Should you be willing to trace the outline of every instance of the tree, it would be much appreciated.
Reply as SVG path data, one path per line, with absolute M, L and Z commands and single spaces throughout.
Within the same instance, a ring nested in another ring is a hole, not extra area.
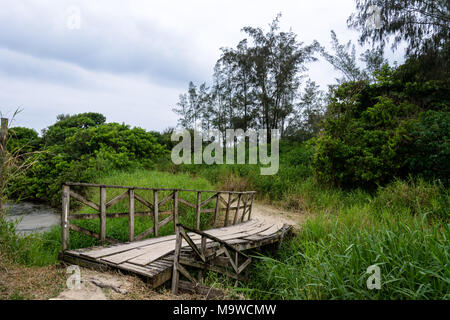
M 352 14 L 347 20 L 348 26 L 361 32 L 360 37 L 360 43 L 370 42 L 377 43 L 384 47 L 388 40 L 389 36 L 394 36 L 392 48 L 395 49 L 402 40 L 406 41 L 408 45 L 406 53 L 409 55 L 417 55 L 432 51 L 436 52 L 445 48 L 448 52 L 448 42 L 450 34 L 450 2 L 447 0 L 405 0 L 401 1 L 395 0 L 356 0 L 356 8 L 357 12 Z M 380 9 L 381 21 L 379 28 L 375 28 L 367 23 L 371 16 L 374 15 L 373 8 L 375 6 Z
M 355 45 L 349 41 L 345 44 L 341 44 L 338 39 L 336 34 L 333 30 L 331 31 L 332 47 L 335 54 L 331 54 L 322 49 L 321 52 L 324 57 L 334 68 L 342 73 L 343 77 L 335 80 L 340 84 L 349 81 L 356 81 L 364 79 L 365 75 L 360 69 L 357 65 Z
M 319 47 L 317 42 L 307 46 L 303 46 L 303 43 L 297 41 L 296 36 L 292 31 L 284 32 L 279 32 L 279 20 L 280 14 L 272 21 L 266 34 L 261 28 L 248 27 L 244 27 L 243 30 L 250 38 L 252 46 L 248 48 L 252 62 L 252 79 L 259 105 L 262 106 L 261 114 L 262 116 L 260 126 L 267 129 L 279 128 L 283 134 L 286 118 L 293 110 L 294 100 L 297 96 L 298 91 L 301 79 L 301 73 L 306 71 L 305 63 L 316 60 L 313 54 Z
M 296 36 L 292 31 L 284 32 L 279 30 L 279 19 L 281 15 L 278 15 L 269 26 L 269 30 L 265 31 L 260 28 L 246 27 L 242 29 L 247 36 L 239 42 L 235 48 L 221 48 L 222 54 L 214 66 L 213 83 L 209 89 L 204 83 L 198 89 L 191 81 L 187 94 L 180 96 L 180 101 L 177 108 L 173 109 L 180 117 L 178 124 L 187 129 L 201 119 L 203 130 L 214 128 L 220 130 L 225 136 L 225 130 L 229 128 L 239 128 L 245 131 L 249 129 L 280 129 L 283 137 L 286 125 L 294 112 L 300 96 L 300 85 L 307 62 L 317 60 L 313 55 L 319 48 L 318 42 L 314 42 L 310 45 L 305 45 L 297 40 Z
M 360 55 L 360 60 L 365 63 L 365 67 L 364 74 L 365 72 L 365 77 L 369 79 L 369 81 L 374 82 L 376 79 L 376 73 L 381 70 L 383 66 L 388 64 L 387 60 L 383 57 L 383 49 L 380 47 L 376 48 L 368 49 Z
M 303 93 L 293 115 L 289 120 L 289 123 L 286 129 L 286 137 L 299 141 L 305 141 L 317 135 L 320 129 L 320 124 L 324 116 L 326 98 L 324 93 L 314 81 L 308 79 Z
M 376 72 L 381 70 L 382 66 L 388 63 L 384 56 L 384 51 L 382 47 L 368 49 L 363 53 L 360 56 L 359 60 L 365 64 L 364 68 L 359 67 L 357 59 L 355 46 L 350 40 L 345 44 L 341 44 L 338 39 L 335 32 L 332 29 L 331 34 L 331 42 L 334 53 L 329 53 L 323 48 L 321 48 L 321 53 L 324 57 L 334 68 L 342 73 L 343 77 L 341 78 L 336 78 L 337 83 L 341 84 L 345 82 L 352 81 L 368 80 L 373 83 L 376 79 Z

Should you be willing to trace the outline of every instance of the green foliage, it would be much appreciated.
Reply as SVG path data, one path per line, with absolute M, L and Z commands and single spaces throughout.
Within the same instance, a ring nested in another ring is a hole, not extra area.
M 406 0 L 402 1 L 390 0 L 356 0 L 356 12 L 351 15 L 348 20 L 348 26 L 360 31 L 360 43 L 372 42 L 372 44 L 379 43 L 382 47 L 392 39 L 392 49 L 397 47 L 400 42 L 405 41 L 407 45 L 407 54 L 411 55 L 425 52 L 436 51 L 448 45 L 448 41 L 450 32 L 449 22 L 450 16 L 449 12 L 450 6 L 448 1 L 436 0 Z M 367 22 L 373 21 L 379 19 L 379 28 Z
M 27 266 L 42 266 L 56 263 L 58 251 L 60 250 L 60 234 L 45 234 L 47 235 L 34 234 L 23 236 L 16 234 L 16 223 L 6 221 L 3 216 L 0 215 L 0 253 L 7 255 L 12 262 L 21 264 Z
M 422 176 L 429 179 L 434 178 L 441 178 L 447 183 L 450 176 L 450 168 L 448 162 L 450 158 L 450 139 L 449 135 L 450 129 L 450 113 L 447 111 L 438 111 L 430 110 L 420 114 L 419 118 L 409 123 L 408 132 L 411 139 L 405 143 L 404 149 L 408 156 L 405 162 L 405 170 L 410 173 L 415 175 Z
M 97 126 L 102 124 L 105 122 L 106 118 L 102 115 L 98 113 L 81 113 L 73 116 L 67 115 L 58 115 L 57 119 L 58 121 L 53 125 L 42 131 L 44 140 L 47 145 L 51 145 L 60 144 L 64 142 L 65 138 L 70 136 L 75 133 L 79 129 L 86 129 L 93 126 Z
M 292 192 L 297 184 L 312 175 L 310 166 L 310 162 L 314 152 L 314 147 L 308 143 L 280 142 L 280 162 L 278 174 L 270 176 L 264 176 L 260 174 L 260 165 L 243 164 L 201 165 L 180 165 L 175 168 L 171 168 L 163 167 L 167 170 L 174 170 L 178 172 L 187 172 L 193 175 L 206 178 L 220 190 L 235 190 L 239 191 L 252 190 L 258 191 L 257 196 L 264 197 L 272 201 L 280 201 L 284 199 L 286 195 Z
M 324 131 L 317 140 L 317 151 L 314 157 L 313 166 L 316 175 L 320 181 L 347 187 L 363 186 L 372 189 L 378 184 L 385 184 L 395 177 L 406 177 L 409 173 L 442 179 L 447 184 L 449 177 L 448 166 L 445 161 L 449 151 L 448 138 L 449 115 L 448 113 L 449 81 L 435 81 L 404 83 L 398 79 L 395 71 L 385 66 L 378 74 L 377 81 L 373 85 L 363 81 L 345 83 L 334 90 L 324 124 Z
M 304 190 L 314 197 L 309 208 L 316 216 L 304 224 L 296 237 L 283 245 L 278 257 L 256 256 L 256 262 L 250 271 L 250 286 L 241 290 L 253 299 L 449 299 L 450 267 L 450 246 L 448 240 L 450 236 L 448 216 L 430 215 L 447 210 L 449 195 L 437 186 L 422 181 L 408 182 L 397 181 L 381 190 L 373 198 L 367 194 L 343 193 L 337 189 L 331 190 L 328 199 L 336 199 L 340 207 L 336 214 L 326 214 L 334 203 L 323 198 L 321 192 L 313 189 L 311 184 Z M 365 273 L 369 266 L 376 264 L 381 268 L 381 290 L 368 290 L 366 284 L 369 274 Z
M 61 184 L 66 181 L 90 182 L 103 173 L 111 170 L 138 167 L 151 168 L 159 157 L 164 156 L 168 151 L 158 143 L 157 137 L 141 128 L 131 128 L 127 125 L 114 123 L 104 123 L 105 117 L 96 113 L 84 113 L 79 115 L 69 116 L 59 116 L 57 122 L 44 131 L 43 139 L 45 143 L 39 151 L 41 152 L 29 156 L 28 161 L 35 159 L 36 163 L 27 174 L 18 178 L 8 186 L 8 193 L 11 198 L 24 198 L 48 201 L 54 205 L 59 204 Z
M 7 150 L 11 153 L 23 153 L 30 152 L 38 150 L 40 146 L 41 140 L 38 136 L 38 133 L 33 129 L 22 127 L 14 127 L 8 129 L 9 138 L 7 144 Z

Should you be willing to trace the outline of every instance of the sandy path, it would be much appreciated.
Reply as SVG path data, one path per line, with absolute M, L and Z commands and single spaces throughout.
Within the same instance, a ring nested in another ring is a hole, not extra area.
M 279 223 L 284 223 L 292 225 L 296 228 L 299 228 L 301 223 L 303 223 L 308 217 L 308 215 L 300 213 L 292 212 L 272 206 L 255 202 L 254 201 L 252 211 L 252 218 L 256 218 L 260 220 L 264 220 L 274 224 Z

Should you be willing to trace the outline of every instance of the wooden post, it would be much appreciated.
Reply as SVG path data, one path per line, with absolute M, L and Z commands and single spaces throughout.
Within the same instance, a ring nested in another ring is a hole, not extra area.
M 106 188 L 104 187 L 100 187 L 100 241 L 101 245 L 104 245 L 106 241 Z
M 177 232 L 178 216 L 178 192 L 176 189 L 173 194 L 173 216 L 174 230 L 174 234 L 178 233 Z
M 153 198 L 154 206 L 153 204 L 154 210 L 154 237 L 158 237 L 159 220 L 158 201 L 158 192 L 157 190 L 153 190 Z
M 253 205 L 254 197 L 255 193 L 252 193 L 250 206 L 249 210 L 248 219 L 246 220 L 250 220 L 251 218 L 252 209 Z
M 228 196 L 228 200 L 226 210 L 225 220 L 224 225 L 225 227 L 228 226 L 229 213 L 231 201 L 231 193 L 229 193 Z
M 197 192 L 197 196 L 196 211 L 196 229 L 199 230 L 200 230 L 200 225 L 201 207 L 201 191 Z
M 219 211 L 220 201 L 220 193 L 217 193 L 216 198 L 216 203 L 214 215 L 213 227 L 216 227 Z
M 3 211 L 2 212 L 3 207 L 2 207 L 4 192 L 5 182 L 4 171 L 4 167 L 6 151 L 7 136 L 8 120 L 7 118 L 1 118 L 0 144 L 0 215 L 1 215 Z
M 233 221 L 233 225 L 235 225 L 237 223 L 237 219 L 240 205 L 241 199 L 242 194 L 240 193 L 239 192 L 237 205 Z
M 61 217 L 62 239 L 62 250 L 63 252 L 68 249 L 69 245 L 69 223 L 68 218 L 69 214 L 70 196 L 70 187 L 66 185 L 62 185 L 62 213 Z
M 204 257 L 206 253 L 206 237 L 202 236 L 201 239 L 201 253 L 202 253 Z M 198 275 L 198 283 L 203 282 L 203 269 L 200 269 Z
M 249 194 L 247 193 L 245 193 L 244 207 L 242 213 L 242 215 L 240 221 L 243 222 L 246 214 L 247 205 L 249 197 Z
M 130 242 L 134 240 L 134 223 L 135 205 L 135 200 L 134 193 L 135 195 L 134 189 L 130 189 L 128 190 L 129 194 L 129 240 Z
M 178 269 L 180 252 L 181 250 L 182 239 L 181 232 L 181 226 L 177 226 L 176 237 L 176 242 L 175 246 L 174 259 L 172 275 L 172 294 L 177 295 L 178 293 L 179 273 Z

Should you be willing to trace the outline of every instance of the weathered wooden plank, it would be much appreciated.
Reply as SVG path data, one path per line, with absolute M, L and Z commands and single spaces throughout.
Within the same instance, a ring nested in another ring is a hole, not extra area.
M 129 193 L 128 189 L 127 191 L 126 191 L 110 200 L 110 201 L 106 203 L 106 208 L 108 209 L 113 206 L 126 197 Z M 132 190 L 131 188 L 130 190 Z
M 234 262 L 232 257 L 229 251 L 225 246 L 224 248 L 224 252 L 227 257 L 228 257 L 229 261 L 229 262 L 234 270 L 235 270 L 236 274 L 238 274 L 238 269 L 236 263 Z
M 177 263 L 177 268 L 178 272 L 179 272 L 185 276 L 187 279 L 193 283 L 197 283 L 197 282 L 189 273 L 181 264 Z M 173 294 L 177 294 L 176 292 Z M 177 285 L 178 287 L 178 284 Z
M 155 190 L 153 192 L 153 201 L 154 205 L 153 210 L 154 223 L 153 228 L 154 226 L 154 232 L 153 232 L 155 237 L 158 237 L 159 223 L 159 214 L 158 209 L 159 211 L 158 200 L 158 192 L 159 191 Z
M 208 287 L 199 283 L 195 284 L 191 282 L 187 281 L 179 280 L 178 285 L 178 290 L 183 292 L 187 292 L 187 293 L 205 296 L 205 299 L 221 299 L 225 297 L 225 293 L 222 290 L 214 288 Z
M 68 219 L 69 220 L 84 220 L 97 219 L 100 217 L 99 213 L 90 214 L 86 213 L 82 213 L 84 214 L 69 214 Z
M 244 197 L 245 198 L 244 202 L 244 206 L 242 214 L 240 221 L 243 222 L 246 214 L 247 203 L 249 198 L 249 194 L 245 194 Z
M 139 202 L 143 204 L 152 210 L 153 210 L 153 204 L 148 201 L 136 193 L 135 194 L 135 199 L 139 201 Z
M 189 236 L 190 235 L 187 235 L 184 229 L 185 228 L 180 227 L 179 228 L 178 232 L 180 232 L 182 236 L 187 242 L 193 251 L 197 254 L 200 259 L 204 262 L 206 261 L 204 254 L 199 250 L 197 246 Z
M 161 207 L 170 200 L 173 199 L 173 194 L 174 194 L 173 192 L 169 194 L 169 195 L 159 202 L 159 207 Z
M 139 264 L 145 265 L 169 253 L 173 250 L 174 243 L 169 242 L 175 240 L 175 235 L 144 240 L 140 242 L 146 242 L 140 246 L 139 246 L 137 241 L 133 244 L 126 244 L 121 246 L 126 246 L 126 250 L 119 251 L 122 249 L 120 248 L 113 248 L 111 251 L 106 248 L 92 254 L 86 254 L 95 257 L 104 257 L 106 262 L 121 263 L 128 260 L 140 257 L 139 261 L 134 260 L 131 262 Z M 250 223 L 245 223 L 246 227 L 240 226 L 226 228 L 222 228 L 205 231 L 208 234 L 220 236 L 228 235 L 229 237 L 238 236 L 246 236 L 251 234 L 252 230 L 259 228 L 256 230 L 261 230 L 261 222 L 253 221 Z M 201 238 L 197 235 L 189 233 L 189 236 L 196 241 Z M 168 244 L 162 244 L 163 242 L 168 242 Z M 144 258 L 143 253 L 147 255 Z M 152 246 L 157 244 L 157 247 Z M 236 235 L 233 234 L 234 231 Z
M 239 194 L 238 196 L 238 200 L 235 213 L 233 221 L 233 225 L 234 225 L 238 222 L 237 221 L 239 210 L 240 203 L 241 201 L 241 196 L 243 195 Z
M 220 193 L 219 194 L 220 196 L 219 197 L 220 203 L 221 201 L 223 205 L 227 206 L 228 202 L 224 199 Z
M 134 226 L 135 206 L 135 194 L 134 189 L 130 189 L 128 190 L 129 200 L 129 240 L 130 242 L 134 240 L 134 231 L 135 227 Z
M 170 216 L 169 216 L 162 220 L 159 224 L 159 228 L 163 227 L 165 225 L 171 221 L 172 221 L 173 217 L 172 215 Z
M 95 203 L 91 201 L 86 199 L 82 196 L 77 193 L 76 193 L 72 190 L 70 190 L 70 196 L 88 206 L 92 208 L 97 211 L 101 211 L 100 210 L 99 206 Z
M 196 212 L 196 229 L 199 230 L 200 230 L 200 226 L 201 210 L 201 192 L 197 192 Z
M 131 243 L 122 244 L 114 246 L 110 246 L 105 248 L 99 247 L 90 248 L 86 249 L 78 249 L 77 252 L 81 252 L 81 254 L 91 258 L 97 258 L 117 254 L 134 249 L 140 247 L 144 248 L 145 246 L 149 246 L 158 243 L 166 242 L 175 239 L 175 235 L 165 236 L 167 237 L 154 238 L 138 241 Z M 256 220 L 252 220 L 232 227 L 212 229 L 205 232 L 215 235 L 230 234 L 228 233 L 234 232 L 238 233 L 244 230 L 252 230 L 255 226 L 260 225 L 260 222 Z
M 139 254 L 142 252 L 138 252 L 139 256 L 127 261 L 137 264 L 141 265 L 145 265 L 150 263 L 171 252 L 174 250 L 174 240 L 158 245 L 157 249 L 152 247 L 153 246 L 148 246 L 145 248 L 148 252 L 144 254 Z M 220 241 L 224 241 L 236 238 L 250 236 L 261 231 L 268 229 L 272 225 L 268 225 L 261 223 L 256 225 L 250 230 L 241 230 L 236 234 L 232 232 L 232 227 L 228 228 L 231 230 L 226 230 L 226 232 L 218 233 L 216 229 L 204 233 L 207 235 L 213 237 L 217 237 Z M 188 233 L 191 238 L 195 244 L 200 244 L 200 238 L 194 239 L 195 237 L 189 233 Z M 188 246 L 187 242 L 183 247 Z M 197 231 L 200 233 L 202 231 Z M 109 259 L 108 257 L 105 259 Z
M 188 206 L 192 208 L 196 208 L 196 205 L 193 204 L 185 200 L 180 197 L 178 197 L 179 204 L 180 203 L 181 203 Z
M 140 266 L 128 263 L 124 263 L 120 265 L 120 268 L 123 269 L 131 271 L 138 274 L 151 277 L 155 275 L 156 273 L 153 269 L 145 267 L 146 266 Z
M 101 245 L 105 245 L 106 235 L 106 188 L 102 187 L 100 189 L 100 241 Z
M 99 219 L 100 215 L 100 213 L 96 213 L 92 214 L 88 213 L 79 213 L 75 214 L 70 214 L 69 216 L 69 220 L 84 220 L 95 219 Z M 117 213 L 108 213 L 107 211 L 106 216 L 108 218 L 122 218 L 127 217 L 129 216 L 129 212 Z M 136 212 L 135 211 L 134 216 L 147 216 L 152 213 L 147 211 L 148 212 Z M 166 213 L 168 212 L 160 212 L 160 214 Z
M 248 218 L 249 221 L 251 219 L 251 215 L 253 207 L 253 203 L 255 194 L 253 193 L 252 192 L 250 205 L 249 209 Z
M 69 246 L 69 219 L 70 197 L 70 187 L 66 185 L 63 185 L 62 192 L 62 214 L 61 218 L 62 238 L 62 250 L 63 252 L 67 250 Z
M 62 261 L 64 261 L 71 264 L 75 264 L 81 266 L 101 271 L 106 271 L 110 269 L 109 265 L 102 264 L 98 262 L 84 259 L 81 257 L 74 256 L 70 254 L 66 253 L 63 252 L 58 255 L 58 259 Z
M 220 193 L 217 193 L 216 196 L 216 202 L 214 214 L 213 227 L 216 227 L 217 223 L 218 217 L 220 206 L 220 200 L 219 202 Z
M 237 273 L 240 274 L 251 262 L 252 260 L 250 256 L 246 261 L 239 266 L 238 269 Z
M 174 203 L 173 208 L 173 212 L 174 230 L 175 235 L 177 230 L 176 224 L 177 225 L 178 223 L 178 192 L 176 189 L 173 194 Z
M 120 253 L 126 251 L 134 249 L 139 247 L 143 247 L 153 245 L 158 243 L 170 241 L 175 239 L 176 235 L 172 235 L 163 237 L 155 238 L 138 241 L 132 243 L 122 244 L 120 246 L 116 246 L 104 248 L 99 247 L 91 249 L 92 251 L 88 252 L 84 252 L 85 255 L 93 258 L 97 258 Z M 232 234 L 233 232 L 237 233 L 241 233 L 243 231 L 250 231 L 256 227 L 261 225 L 261 222 L 256 220 L 251 220 L 235 226 L 218 228 L 205 231 L 208 234 L 215 235 Z
M 186 265 L 198 268 L 205 268 L 214 272 L 220 273 L 230 278 L 232 278 L 238 280 L 243 280 L 243 278 L 236 274 L 228 271 L 224 268 L 219 267 L 211 264 L 205 264 L 201 262 L 190 259 L 185 259 L 187 258 L 180 257 L 180 264 L 185 265 Z
M 226 191 L 220 190 L 222 191 L 214 190 L 203 190 L 185 189 L 163 188 L 140 187 L 134 186 L 126 186 L 114 185 L 102 184 L 88 183 L 72 182 L 68 181 L 63 183 L 66 185 L 71 186 L 99 187 L 111 188 L 122 189 L 128 189 L 132 188 L 138 190 L 156 190 L 154 189 L 161 191 L 172 191 L 176 190 L 184 192 L 196 192 L 200 191 L 204 193 L 214 193 L 218 192 L 225 193 L 231 193 L 235 194 L 244 193 L 256 193 L 256 191 L 244 191 L 246 192 L 238 191 Z
M 228 196 L 228 200 L 226 208 L 226 213 L 225 217 L 224 226 L 228 226 L 229 214 L 231 202 L 231 193 L 229 193 Z
M 172 293 L 176 295 L 178 292 L 179 272 L 179 264 L 180 254 L 182 243 L 182 235 L 179 228 L 177 228 L 177 231 L 174 252 L 174 258 L 172 276 Z
M 216 198 L 217 194 L 216 192 L 215 194 L 211 196 L 202 202 L 201 202 L 200 206 L 202 207 L 207 204 L 211 201 Z
M 94 252 L 92 256 L 98 256 L 104 254 L 101 258 L 105 261 L 119 264 L 126 261 L 140 265 L 146 265 L 168 254 L 174 250 L 175 236 L 166 236 L 168 237 L 155 238 L 142 241 L 142 242 L 146 241 L 148 245 L 143 244 L 139 247 L 139 242 L 135 242 L 130 244 L 124 244 L 116 248 L 109 248 L 101 249 L 100 253 Z M 257 221 L 250 221 L 242 224 L 226 228 L 220 228 L 206 231 L 207 234 L 215 235 L 219 237 L 223 240 L 233 239 L 239 237 L 245 237 L 266 229 L 271 227 Z M 189 233 L 189 235 L 196 245 L 201 243 L 200 237 L 197 235 Z M 122 251 L 124 248 L 119 247 L 124 247 L 129 250 Z M 183 246 L 189 246 L 186 242 Z M 90 253 L 82 253 L 88 255 Z M 104 255 L 109 254 L 108 257 Z

